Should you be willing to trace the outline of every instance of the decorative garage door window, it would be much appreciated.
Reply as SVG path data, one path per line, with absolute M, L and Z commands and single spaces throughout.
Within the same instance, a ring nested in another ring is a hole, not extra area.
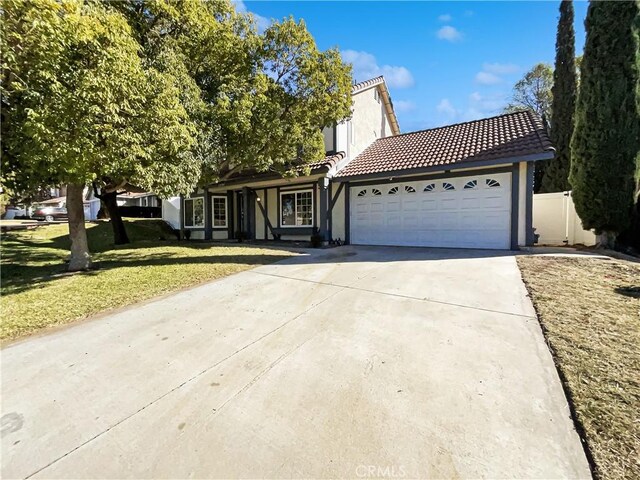
M 404 189 L 406 193 L 415 193 L 416 191 L 414 187 L 410 186 L 405 186 Z
M 452 190 L 456 190 L 455 189 L 454 185 L 448 182 L 443 182 L 442 187 L 443 185 L 443 189 L 448 191 Z
M 281 192 L 281 227 L 311 226 L 313 223 L 313 190 L 303 190 L 305 191 Z
M 383 194 L 382 193 L 379 189 L 373 188 L 372 190 L 372 194 L 375 196 L 379 196 Z
M 477 188 L 477 180 L 470 180 L 472 181 L 468 181 L 464 186 L 464 189 L 473 189 Z
M 500 187 L 500 183 L 496 180 L 492 179 L 486 179 L 486 183 L 487 187 L 491 188 L 496 187 Z
M 390 189 L 389 188 L 388 194 L 390 195 L 394 195 L 398 193 L 399 189 L 397 186 Z
M 188 228 L 193 228 L 204 227 L 204 199 L 202 198 L 184 199 L 184 226 Z
M 366 188 L 365 190 L 361 190 L 358 194 L 357 196 L 360 197 L 366 196 L 367 192 Z
M 435 183 L 431 183 L 427 185 L 426 185 L 423 190 L 425 192 L 430 192 L 434 191 L 436 187 Z
M 214 227 L 227 227 L 227 198 L 223 196 L 213 196 L 212 199 L 213 226 Z

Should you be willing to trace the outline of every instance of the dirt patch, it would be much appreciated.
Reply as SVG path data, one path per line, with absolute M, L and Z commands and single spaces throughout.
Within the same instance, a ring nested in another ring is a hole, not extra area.
M 540 256 L 518 256 L 518 263 L 570 399 L 579 427 L 588 444 L 597 477 L 604 479 L 640 479 L 640 301 L 637 294 L 640 290 L 640 264 L 626 261 L 613 259 Z

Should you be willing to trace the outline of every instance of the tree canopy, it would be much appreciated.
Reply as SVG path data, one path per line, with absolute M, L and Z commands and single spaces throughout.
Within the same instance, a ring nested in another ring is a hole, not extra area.
M 190 193 L 199 183 L 213 182 L 228 172 L 243 169 L 272 170 L 291 174 L 293 165 L 306 164 L 324 155 L 321 128 L 349 117 L 351 104 L 351 68 L 343 63 L 336 49 L 320 52 L 303 23 L 288 19 L 274 23 L 260 35 L 249 16 L 237 14 L 229 0 L 206 1 L 137 0 L 126 2 L 87 2 L 80 0 L 7 0 L 2 6 L 2 87 L 3 185 L 24 189 L 65 184 L 80 186 L 92 183 L 110 195 L 127 182 L 165 196 Z
M 573 4 L 571 0 L 562 0 L 560 4 L 560 15 L 557 32 L 555 68 L 553 72 L 552 101 L 553 116 L 551 120 L 551 139 L 556 151 L 555 158 L 547 163 L 542 183 L 542 192 L 554 192 L 570 190 L 570 185 L 568 179 L 570 164 L 570 143 L 574 125 L 574 114 L 577 91 L 577 80 L 575 50 L 575 36 L 573 27 L 574 17 Z
M 592 2 L 589 6 L 585 24 L 587 36 L 581 68 L 580 86 L 575 115 L 575 127 L 571 144 L 571 159 L 570 182 L 573 188 L 573 196 L 577 211 L 585 228 L 596 230 L 605 246 L 613 246 L 616 236 L 630 225 L 635 190 L 634 173 L 640 152 L 640 111 L 638 86 L 640 78 L 638 2 Z
M 539 63 L 533 67 L 514 85 L 511 99 L 505 110 L 507 112 L 519 111 L 525 109 L 530 109 L 548 121 L 551 119 L 552 107 L 552 98 L 553 70 L 551 66 L 545 63 Z

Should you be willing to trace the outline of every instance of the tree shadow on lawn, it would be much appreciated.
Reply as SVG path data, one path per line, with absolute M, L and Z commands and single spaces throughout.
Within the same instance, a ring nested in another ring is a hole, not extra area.
M 41 244 L 30 245 L 30 242 L 20 241 L 20 247 L 15 249 L 8 255 L 3 254 L 2 295 L 9 295 L 44 286 L 48 282 L 73 275 L 94 276 L 109 270 L 157 266 L 179 265 L 216 264 L 262 265 L 275 262 L 290 257 L 285 253 L 280 255 L 272 250 L 268 253 L 251 255 L 247 254 L 234 254 L 234 246 L 224 246 L 229 249 L 229 254 L 205 254 L 206 250 L 223 246 L 206 244 L 190 244 L 186 242 L 155 242 L 146 241 L 128 244 L 103 252 L 95 263 L 95 269 L 82 272 L 66 272 L 66 263 L 63 259 L 68 256 L 68 252 L 52 253 L 34 253 Z M 190 256 L 181 256 L 175 252 L 153 252 L 155 248 L 179 247 L 204 251 L 202 255 Z M 258 250 L 269 250 L 268 246 L 262 247 L 253 245 L 247 248 Z M 51 262 L 44 265 L 29 265 L 25 263 L 40 261 Z M 126 281 L 126 271 L 123 271 L 123 281 Z M 30 250 L 27 255 L 20 256 L 26 250 Z M 117 250 L 133 250 L 130 252 L 121 252 Z

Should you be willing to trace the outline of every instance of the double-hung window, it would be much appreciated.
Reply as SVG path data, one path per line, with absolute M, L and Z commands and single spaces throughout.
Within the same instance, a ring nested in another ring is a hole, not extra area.
M 227 227 L 227 197 L 223 196 L 212 196 L 212 224 L 213 228 L 222 228 Z
M 281 216 L 280 218 L 282 227 L 308 227 L 313 225 L 313 190 L 302 190 L 298 191 L 289 191 L 280 193 L 281 207 Z
M 184 200 L 184 226 L 187 228 L 195 228 L 204 227 L 204 198 L 192 198 Z

